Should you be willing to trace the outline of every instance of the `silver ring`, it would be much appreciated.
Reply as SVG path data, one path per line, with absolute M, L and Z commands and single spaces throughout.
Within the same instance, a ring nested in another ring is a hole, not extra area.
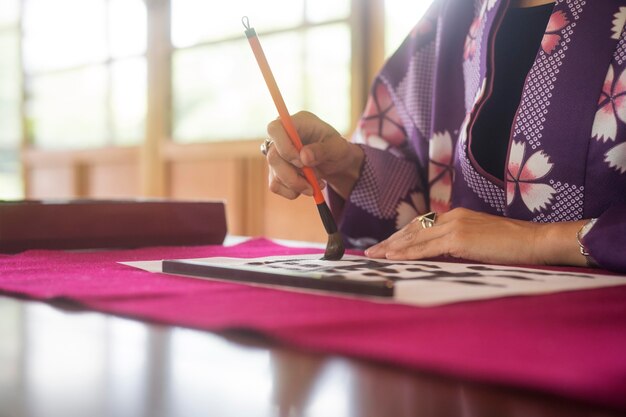
M 260 146 L 260 150 L 263 155 L 266 156 L 267 156 L 268 153 L 270 148 L 270 146 L 275 142 L 271 139 L 268 138 L 264 140 L 264 141 Z
M 429 212 L 420 216 L 416 217 L 416 221 L 420 223 L 423 228 L 429 228 L 435 225 L 435 223 L 437 215 L 435 212 Z

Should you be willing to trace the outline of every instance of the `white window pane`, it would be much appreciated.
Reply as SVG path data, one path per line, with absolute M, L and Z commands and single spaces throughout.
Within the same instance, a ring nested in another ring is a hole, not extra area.
M 0 200 L 11 200 L 23 198 L 23 187 L 20 169 L 20 158 L 18 149 L 14 148 L 10 149 L 6 149 L 0 148 Z
M 16 24 L 18 20 L 19 16 L 19 0 L 0 0 L 0 26 Z
M 331 20 L 347 18 L 350 13 L 350 0 L 307 0 L 306 5 L 306 15 L 309 22 L 317 23 Z
M 7 32 L 0 33 L 0 147 L 7 146 L 12 146 L 16 147 L 19 145 L 21 136 L 21 125 L 19 109 L 20 103 L 20 82 L 19 65 L 18 44 L 19 40 L 16 32 Z
M 145 2 L 142 0 L 109 0 L 110 16 L 109 27 L 111 51 L 113 57 L 121 57 L 125 56 L 143 54 L 146 49 L 147 23 L 147 16 Z
M 418 22 L 430 6 L 433 0 L 408 1 L 404 0 L 385 0 L 385 51 L 387 56 L 391 55 L 400 45 L 404 39 Z
M 78 70 L 52 74 L 32 78 L 29 86 L 31 99 L 28 103 L 28 115 L 31 132 L 36 146 L 44 148 L 85 148 L 105 145 L 108 134 L 106 123 L 106 96 L 107 80 L 106 67 L 100 66 Z
M 348 24 L 338 24 L 329 26 L 324 26 L 309 30 L 306 36 L 306 59 L 305 72 L 306 104 L 307 110 L 314 112 L 321 118 L 335 127 L 339 132 L 347 134 L 350 127 L 350 81 L 351 41 L 350 30 Z
M 238 139 L 264 136 L 267 123 L 277 117 L 277 113 L 247 41 L 243 40 L 234 42 L 177 52 L 174 57 L 174 139 L 181 142 L 208 140 Z M 302 37 L 298 32 L 264 37 L 262 41 L 267 57 L 287 105 L 291 112 L 301 109 L 304 103 L 302 92 L 302 58 Z
M 125 145 L 139 144 L 144 139 L 147 94 L 146 89 L 146 63 L 144 58 L 134 58 L 117 62 L 112 65 L 112 89 L 111 93 L 113 118 L 114 140 L 116 144 Z
M 248 16 L 251 24 L 260 33 L 267 30 L 292 27 L 299 25 L 302 21 L 303 15 L 303 0 L 229 0 L 218 4 L 204 0 L 172 0 L 172 41 L 175 47 L 189 46 L 203 41 L 243 35 L 244 28 L 241 22 L 242 16 Z
M 24 7 L 24 56 L 26 70 L 30 72 L 66 67 L 88 63 L 101 61 L 106 58 L 107 48 L 105 24 L 106 20 L 104 17 L 106 12 L 104 0 L 25 0 Z

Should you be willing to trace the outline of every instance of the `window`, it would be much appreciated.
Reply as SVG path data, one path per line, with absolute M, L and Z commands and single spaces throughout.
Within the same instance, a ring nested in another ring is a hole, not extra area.
M 19 0 L 3 0 L 0 4 L 0 199 L 16 199 L 22 197 L 23 191 L 19 162 L 19 151 L 21 143 L 22 134 L 20 110 L 21 102 L 21 84 L 19 50 Z
M 139 160 L 146 166 L 140 171 L 142 192 L 152 195 L 165 187 L 166 177 L 151 180 L 179 143 L 256 139 L 264 137 L 267 123 L 276 117 L 276 111 L 243 32 L 242 18 L 245 14 L 256 29 L 290 111 L 310 110 L 346 135 L 363 107 L 369 81 L 382 63 L 384 43 L 386 56 L 394 50 L 429 6 L 431 0 L 408 2 L 401 0 L 232 0 L 217 4 L 203 0 L 1 0 L 0 8 L 0 198 L 20 198 L 23 192 L 19 162 L 21 148 L 25 149 L 25 177 L 32 186 L 38 168 L 51 150 L 99 149 L 108 146 L 144 146 L 144 150 L 161 148 L 165 138 L 175 142 L 163 152 L 142 152 Z M 92 192 L 82 188 L 92 171 L 83 168 L 84 160 L 96 161 L 90 152 L 68 152 L 69 159 L 54 164 L 70 166 L 74 176 L 82 178 L 65 187 L 77 194 Z M 147 84 L 147 73 L 157 74 L 151 78 L 150 93 Z M 148 97 L 156 104 L 148 109 Z M 148 46 L 148 20 L 151 42 Z
M 143 140 L 146 108 L 146 6 L 142 0 L 23 0 L 23 41 L 26 101 L 27 136 L 31 144 L 39 148 L 52 149 L 91 148 L 109 145 L 123 145 L 136 144 Z
M 301 110 L 312 111 L 341 131 L 348 131 L 350 124 L 350 73 L 351 63 L 350 0 L 268 0 L 261 2 L 254 0 L 241 0 L 222 3 L 217 7 L 213 3 L 200 0 L 172 0 L 173 86 L 173 139 L 180 143 L 213 140 L 255 138 L 264 136 L 267 123 L 278 116 L 243 32 L 242 16 L 248 16 L 256 30 L 290 112 Z
M 385 55 L 390 56 L 400 45 L 404 39 L 418 22 L 430 6 L 433 0 L 425 0 L 409 2 L 405 0 L 385 0 Z

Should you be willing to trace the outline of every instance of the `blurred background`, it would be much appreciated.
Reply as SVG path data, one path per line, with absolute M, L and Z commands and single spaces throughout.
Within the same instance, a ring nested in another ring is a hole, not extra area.
M 64 198 L 119 198 L 162 197 L 178 199 L 226 199 L 230 233 L 316 241 L 327 240 L 312 200 L 302 197 L 293 202 L 280 199 L 267 191 L 267 169 L 258 149 L 268 122 L 277 115 L 244 35 L 240 17 L 246 15 L 256 29 L 290 111 L 311 110 L 349 137 L 365 104 L 370 83 L 382 65 L 427 9 L 431 0 L 231 0 L 224 2 L 193 0 L 0 0 L 0 200 Z

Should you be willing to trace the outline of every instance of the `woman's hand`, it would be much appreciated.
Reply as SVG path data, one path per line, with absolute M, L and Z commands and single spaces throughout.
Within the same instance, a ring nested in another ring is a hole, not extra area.
M 419 221 L 414 220 L 384 241 L 368 249 L 366 255 L 373 258 L 385 258 L 395 260 L 420 259 L 447 256 L 488 263 L 505 264 L 541 264 L 586 266 L 586 260 L 580 253 L 575 234 L 586 221 L 550 223 L 540 223 L 511 219 L 460 208 L 438 215 L 434 227 L 423 228 Z
M 292 119 L 304 146 L 299 153 L 295 147 L 283 127 L 279 119 L 272 121 L 267 128 L 268 135 L 275 143 L 268 149 L 267 158 L 270 167 L 269 182 L 269 188 L 273 192 L 289 199 L 294 199 L 301 194 L 312 196 L 313 192 L 312 188 L 302 175 L 300 169 L 305 166 L 314 168 L 318 179 L 325 181 L 340 195 L 345 198 L 349 195 L 359 175 L 364 156 L 363 152 L 360 147 L 347 141 L 331 126 L 310 112 L 300 112 L 293 115 Z M 323 181 L 319 186 L 324 187 Z

